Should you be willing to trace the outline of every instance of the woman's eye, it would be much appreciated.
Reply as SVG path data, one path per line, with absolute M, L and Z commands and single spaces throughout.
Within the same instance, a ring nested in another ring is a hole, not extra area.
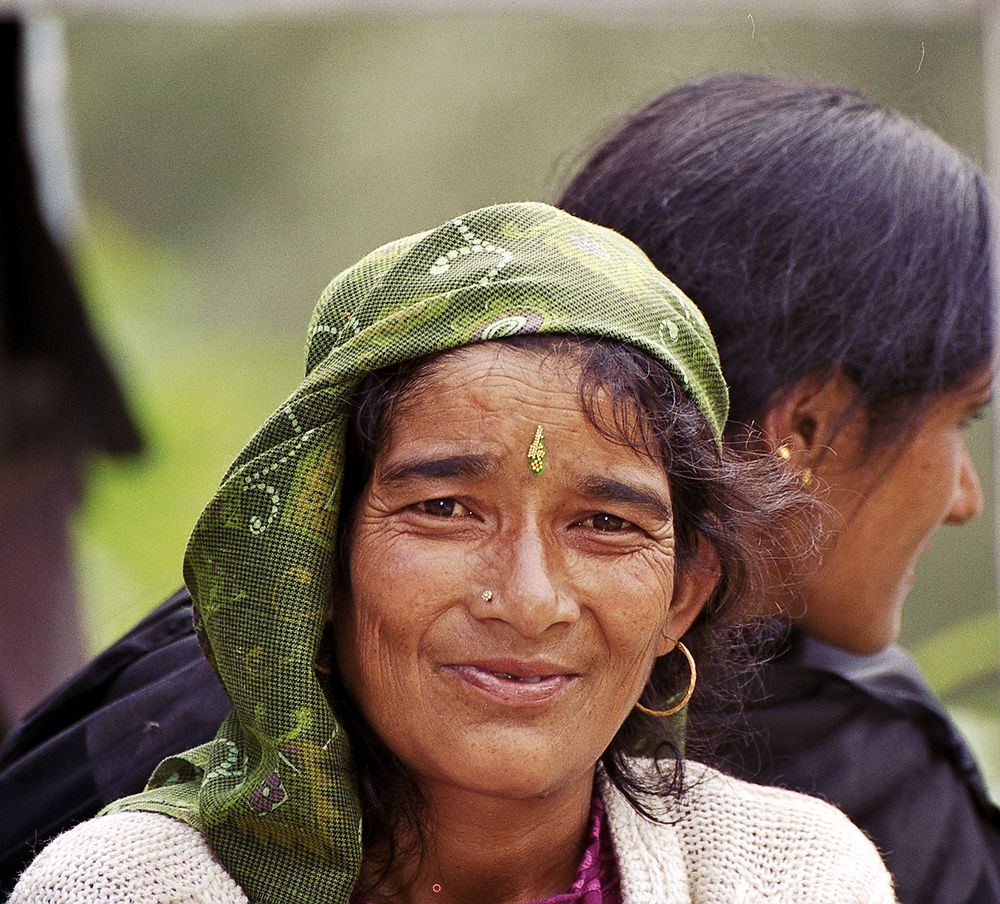
M 599 531 L 616 532 L 624 530 L 631 526 L 631 523 L 619 517 L 606 513 L 598 513 L 588 517 L 582 523 Z
M 422 512 L 431 515 L 445 518 L 460 517 L 470 515 L 471 511 L 456 500 L 452 498 L 441 498 L 425 501 L 417 504 L 417 508 Z

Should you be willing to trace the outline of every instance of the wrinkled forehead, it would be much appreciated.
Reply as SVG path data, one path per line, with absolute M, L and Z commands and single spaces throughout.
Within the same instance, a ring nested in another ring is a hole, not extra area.
M 663 448 L 652 421 L 670 420 L 669 408 L 677 401 L 654 391 L 658 410 L 646 411 L 635 383 L 649 380 L 659 370 L 659 383 L 674 379 L 659 363 L 619 343 L 561 335 L 537 335 L 470 345 L 428 357 L 380 392 L 376 449 L 369 449 L 373 460 L 390 445 L 400 425 L 416 414 L 423 420 L 443 414 L 469 422 L 503 410 L 510 400 L 544 399 L 536 411 L 538 427 L 545 435 L 555 407 L 573 409 L 582 419 L 578 432 L 589 435 L 591 443 L 616 445 L 622 457 L 638 456 L 652 462 L 663 475 L 669 474 Z

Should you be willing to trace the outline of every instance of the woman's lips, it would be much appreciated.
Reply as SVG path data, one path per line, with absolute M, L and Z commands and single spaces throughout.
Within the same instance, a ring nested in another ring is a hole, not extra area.
M 557 666 L 505 662 L 493 664 L 451 664 L 443 667 L 443 671 L 453 676 L 466 685 L 483 692 L 500 702 L 512 705 L 530 705 L 548 702 L 564 691 L 579 678 L 578 674 L 567 671 Z

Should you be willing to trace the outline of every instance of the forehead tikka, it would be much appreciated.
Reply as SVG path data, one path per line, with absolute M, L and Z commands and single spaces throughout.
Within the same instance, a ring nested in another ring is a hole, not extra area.
M 546 452 L 543 435 L 543 429 L 540 424 L 536 430 L 534 437 L 528 449 L 527 455 L 530 469 L 534 474 L 541 474 L 544 470 L 544 464 Z

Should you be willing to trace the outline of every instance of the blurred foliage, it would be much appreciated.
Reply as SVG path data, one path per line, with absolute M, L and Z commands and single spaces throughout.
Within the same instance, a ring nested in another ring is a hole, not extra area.
M 857 27 L 734 14 L 730 16 L 617 18 L 347 17 L 234 22 L 70 19 L 67 23 L 72 109 L 89 230 L 78 246 L 78 262 L 95 316 L 118 362 L 151 443 L 151 454 L 140 464 L 97 463 L 77 535 L 94 647 L 107 643 L 179 584 L 184 540 L 202 505 L 249 434 L 297 383 L 304 330 L 313 302 L 328 279 L 375 246 L 487 203 L 525 198 L 553 200 L 576 160 L 624 113 L 682 79 L 728 67 L 849 82 L 923 120 L 981 161 L 984 143 L 979 36 L 975 23 Z M 993 582 L 991 511 L 974 526 L 942 531 L 924 560 L 907 610 L 904 638 L 949 702 L 995 714 L 997 643 Z M 988 424 L 974 435 L 980 469 L 991 497 Z
M 180 565 L 187 534 L 229 463 L 265 416 L 276 407 L 298 379 L 299 338 L 281 334 L 251 350 L 239 330 L 208 328 L 192 315 L 180 288 L 192 283 L 192 276 L 178 254 L 138 239 L 113 216 L 99 209 L 91 211 L 89 231 L 77 250 L 77 270 L 95 316 L 120 352 L 117 360 L 150 450 L 141 460 L 122 464 L 103 458 L 92 465 L 86 502 L 75 532 L 92 646 L 96 650 L 114 639 L 181 583 Z

